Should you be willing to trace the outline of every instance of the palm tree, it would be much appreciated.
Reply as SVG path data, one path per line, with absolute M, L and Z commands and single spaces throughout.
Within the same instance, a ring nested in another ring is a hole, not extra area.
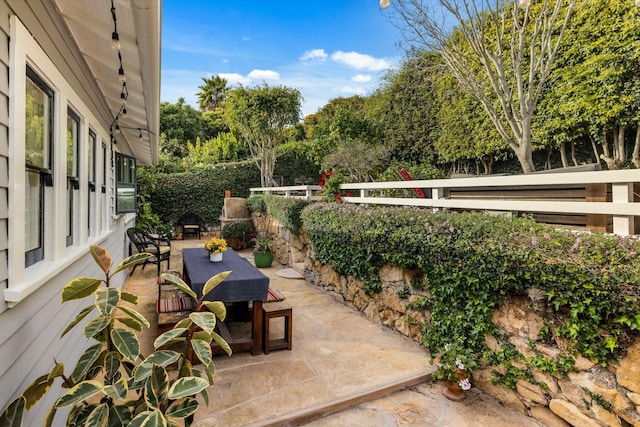
M 202 92 L 197 93 L 199 106 L 202 111 L 213 111 L 221 106 L 226 96 L 228 90 L 227 85 L 227 80 L 218 76 L 213 76 L 210 78 L 202 78 L 204 84 L 198 87 Z

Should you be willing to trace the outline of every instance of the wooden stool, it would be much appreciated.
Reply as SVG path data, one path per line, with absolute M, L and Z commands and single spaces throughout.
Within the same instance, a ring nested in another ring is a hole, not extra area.
M 284 302 L 280 301 L 278 302 L 266 302 L 262 304 L 263 320 L 263 326 L 262 330 L 263 334 L 263 350 L 265 354 L 268 354 L 270 350 L 273 350 L 286 348 L 291 351 L 292 347 L 292 307 Z M 284 316 L 284 338 L 280 339 L 270 340 L 269 333 L 270 319 Z

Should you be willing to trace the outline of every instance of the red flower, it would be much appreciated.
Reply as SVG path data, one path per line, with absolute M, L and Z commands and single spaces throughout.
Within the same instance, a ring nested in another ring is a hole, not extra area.
M 336 200 L 340 200 L 341 196 L 338 194 L 336 194 L 335 197 Z
M 318 185 L 322 187 L 324 187 L 325 183 L 324 181 L 320 181 Z
M 351 193 L 348 192 L 344 195 L 347 197 L 351 197 Z

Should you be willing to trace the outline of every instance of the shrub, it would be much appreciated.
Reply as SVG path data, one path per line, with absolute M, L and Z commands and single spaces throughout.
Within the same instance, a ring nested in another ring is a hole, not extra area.
M 296 235 L 298 235 L 302 226 L 301 211 L 312 202 L 301 199 L 286 198 L 273 195 L 265 195 L 263 200 L 266 206 L 266 210 L 269 215 L 279 220 L 282 226 Z

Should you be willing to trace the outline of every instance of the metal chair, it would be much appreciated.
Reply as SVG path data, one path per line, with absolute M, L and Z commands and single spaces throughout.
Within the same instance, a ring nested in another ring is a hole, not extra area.
M 170 269 L 170 254 L 171 246 L 169 239 L 162 237 L 153 237 L 144 231 L 136 228 L 130 228 L 126 231 L 130 241 L 135 245 L 138 252 L 141 253 L 145 252 L 154 255 L 154 257 L 146 259 L 141 268 L 144 269 L 147 263 L 156 264 L 157 266 L 157 274 L 160 275 L 160 263 L 167 260 L 167 269 Z M 130 273 L 131 276 L 137 267 L 136 264 Z

